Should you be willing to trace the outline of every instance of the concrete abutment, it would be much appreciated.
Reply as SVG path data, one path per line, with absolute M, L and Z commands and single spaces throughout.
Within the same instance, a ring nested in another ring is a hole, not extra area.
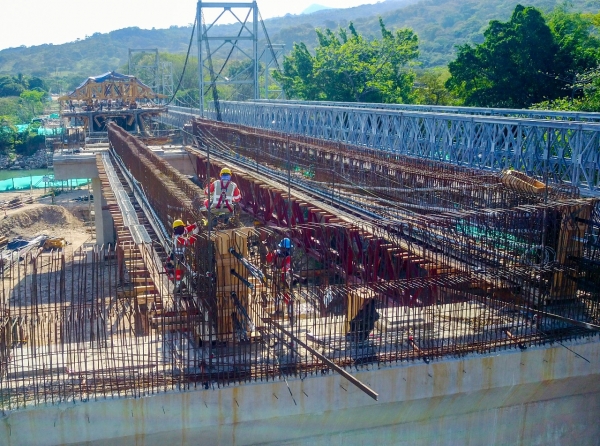
M 289 381 L 293 400 L 284 381 L 215 388 L 166 393 L 140 398 L 125 398 L 42 406 L 6 413 L 0 428 L 0 437 L 8 440 L 7 445 L 108 444 L 132 445 L 195 444 L 375 444 L 534 444 L 587 445 L 597 444 L 600 432 L 597 416 L 600 411 L 600 344 L 596 338 L 567 346 L 585 359 L 560 346 L 504 351 L 492 356 L 471 355 L 461 359 L 444 359 L 427 364 L 420 362 L 379 368 L 375 365 L 353 373 L 380 393 L 380 400 L 376 403 L 340 376 L 332 374 Z

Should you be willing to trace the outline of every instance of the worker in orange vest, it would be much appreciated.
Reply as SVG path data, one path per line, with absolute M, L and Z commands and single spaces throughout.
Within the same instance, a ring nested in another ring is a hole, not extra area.
M 210 196 L 205 200 L 204 205 L 208 209 L 210 204 L 211 211 L 221 212 L 226 213 L 226 212 L 233 213 L 234 209 L 233 208 L 234 204 L 241 201 L 241 193 L 236 183 L 232 181 L 232 174 L 230 169 L 226 167 L 220 170 L 220 179 L 213 181 L 205 190 L 205 194 Z M 212 199 L 210 203 L 209 202 L 212 193 Z

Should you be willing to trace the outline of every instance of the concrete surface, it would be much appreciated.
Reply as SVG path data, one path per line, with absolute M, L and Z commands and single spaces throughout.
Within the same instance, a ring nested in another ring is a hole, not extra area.
M 526 445 L 597 445 L 600 437 L 600 343 L 596 337 L 582 342 L 560 346 L 504 351 L 492 356 L 472 355 L 459 359 L 451 359 L 353 371 L 354 375 L 380 394 L 379 402 L 374 401 L 337 374 L 288 381 L 293 399 L 284 381 L 251 384 L 215 389 L 165 393 L 138 399 L 120 399 L 42 406 L 4 414 L 0 428 L 1 443 L 9 446 L 23 445 L 89 444 L 94 445 L 175 445 L 220 444 L 353 445 L 368 444 L 457 445 L 521 444 Z

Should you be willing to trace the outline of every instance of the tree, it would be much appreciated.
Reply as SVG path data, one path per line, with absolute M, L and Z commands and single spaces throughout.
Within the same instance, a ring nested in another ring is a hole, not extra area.
M 577 97 L 572 96 L 561 98 L 551 101 L 545 101 L 537 104 L 533 104 L 531 108 L 545 110 L 562 110 L 592 112 L 600 112 L 600 67 L 583 72 L 575 74 L 572 86 L 573 91 L 578 92 Z
M 14 149 L 14 143 L 16 136 L 17 131 L 14 125 L 13 121 L 10 116 L 4 115 L 0 115 L 0 153 L 6 154 Z
M 32 115 L 37 115 L 36 108 L 40 110 L 43 106 L 42 101 L 46 95 L 46 93 L 42 91 L 34 90 L 26 90 L 21 93 L 20 97 L 30 110 Z
M 25 87 L 17 81 L 17 79 L 11 76 L 3 75 L 5 76 L 0 76 L 0 97 L 19 96 L 25 89 Z
M 417 74 L 417 78 L 415 83 L 416 93 L 416 103 L 426 105 L 455 105 L 460 101 L 444 86 L 450 75 L 446 68 L 432 68 Z
M 351 22 L 348 28 L 349 32 L 341 28 L 337 34 L 328 29 L 316 31 L 319 42 L 313 57 L 304 43 L 296 44 L 290 54 L 284 58 L 283 73 L 275 73 L 274 77 L 282 86 L 287 96 L 310 100 L 319 100 L 361 102 L 413 102 L 412 86 L 414 79 L 414 72 L 407 68 L 408 64 L 418 57 L 418 39 L 412 30 L 402 29 L 395 32 L 387 31 L 381 17 L 379 20 L 381 39 L 369 41 L 358 34 Z
M 566 81 L 561 77 L 566 67 L 564 59 L 560 54 L 560 47 L 540 11 L 535 8 L 517 5 L 509 22 L 491 21 L 484 34 L 485 40 L 482 44 L 472 46 L 468 44 L 459 47 L 457 58 L 448 65 L 451 76 L 446 85 L 463 99 L 465 104 L 471 106 L 525 108 L 535 103 L 560 97 L 567 91 Z
M 27 88 L 30 90 L 35 90 L 33 89 L 48 91 L 48 89 L 43 79 L 34 76 L 28 79 L 27 80 Z
M 596 73 L 600 57 L 600 41 L 595 23 L 595 16 L 569 12 L 571 4 L 566 2 L 553 10 L 548 16 L 548 24 L 554 35 L 559 47 L 557 58 L 562 69 L 561 76 L 570 89 L 570 100 L 580 97 L 584 91 L 584 86 L 589 85 L 591 79 L 590 74 Z

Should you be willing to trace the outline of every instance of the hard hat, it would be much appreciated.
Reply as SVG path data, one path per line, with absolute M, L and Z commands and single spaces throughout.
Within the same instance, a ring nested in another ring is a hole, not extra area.
M 286 238 L 282 239 L 278 246 L 278 247 L 287 249 L 291 249 L 293 245 L 292 244 L 291 240 L 289 238 Z
M 220 176 L 225 175 L 231 175 L 231 170 L 229 168 L 225 167 L 226 168 L 222 168 L 220 172 Z
M 177 228 L 177 227 L 185 225 L 181 219 L 175 219 L 173 223 L 173 228 Z

